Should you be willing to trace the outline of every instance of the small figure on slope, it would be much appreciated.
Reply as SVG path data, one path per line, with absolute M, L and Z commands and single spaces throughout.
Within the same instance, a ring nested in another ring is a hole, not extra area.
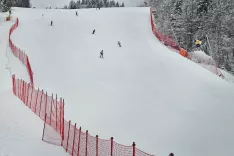
M 92 33 L 93 34 L 95 34 L 95 28 Z
M 103 58 L 103 49 L 100 53 L 100 58 Z
M 170 153 L 169 156 L 174 156 L 174 154 L 172 153 Z
M 201 50 L 201 41 L 197 39 L 195 42 L 196 48 L 197 50 Z
M 76 10 L 76 16 L 78 16 L 78 12 Z
M 120 47 L 122 47 L 120 41 L 118 41 L 119 48 Z
M 51 26 L 53 26 L 53 21 L 51 21 Z

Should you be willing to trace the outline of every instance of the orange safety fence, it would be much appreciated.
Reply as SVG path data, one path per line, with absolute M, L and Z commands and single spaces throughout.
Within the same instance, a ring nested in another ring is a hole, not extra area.
M 16 22 L 11 28 L 9 32 L 9 46 L 11 50 L 15 56 L 15 57 L 19 58 L 19 59 L 26 67 L 29 75 L 30 81 L 30 82 L 33 86 L 34 83 L 33 74 L 30 62 L 29 61 L 28 56 L 19 48 L 15 45 L 14 44 L 11 39 L 11 37 L 10 37 L 13 32 L 18 26 L 19 22 L 18 18 L 17 17 Z
M 44 91 L 39 89 L 40 88 L 36 89 L 30 83 L 26 83 L 24 80 L 15 78 L 15 75 L 12 76 L 13 92 L 29 109 L 30 109 L 38 116 L 44 121 L 52 127 L 58 133 L 62 135 L 63 133 L 63 129 L 64 109 L 64 101 L 61 97 L 58 102 L 57 95 L 55 99 L 52 93 L 52 96 L 50 96 L 45 92 Z M 46 114 L 50 118 L 46 120 L 45 115 Z
M 58 99 L 57 96 L 49 96 L 44 90 L 36 89 L 34 88 L 33 73 L 28 57 L 24 52 L 13 43 L 11 39 L 11 35 L 16 28 L 17 28 L 19 23 L 19 19 L 17 18 L 16 22 L 11 28 L 9 34 L 9 45 L 13 53 L 27 68 L 30 79 L 30 83 L 28 83 L 23 80 L 15 78 L 15 75 L 12 75 L 12 89 L 14 94 L 30 109 L 44 121 L 44 127 L 42 136 L 42 140 L 48 143 L 60 146 L 64 148 L 70 155 L 74 155 L 81 156 L 81 155 L 88 156 L 146 156 L 153 156 L 136 148 L 135 142 L 132 146 L 126 146 L 116 143 L 113 138 L 106 140 L 98 138 L 98 136 L 94 137 L 90 135 L 87 130 L 85 133 L 81 131 L 81 128 L 78 129 L 75 123 L 75 126 L 71 124 L 71 121 L 67 122 L 64 118 L 64 100 L 61 98 Z
M 76 124 L 74 125 L 71 124 L 71 121 L 67 122 L 68 121 L 64 120 L 64 136 L 55 136 L 52 131 L 53 131 L 48 124 L 44 124 L 44 128 L 42 140 L 48 143 L 53 144 L 58 146 L 62 145 L 62 146 L 70 155 L 75 156 L 153 156 L 151 155 L 146 153 L 136 148 L 136 144 L 133 142 L 132 146 L 127 146 L 119 144 L 115 142 L 113 137 L 112 136 L 109 140 L 101 139 L 100 139 L 97 134 L 95 137 L 90 135 L 87 131 L 83 132 L 80 127 L 78 128 Z

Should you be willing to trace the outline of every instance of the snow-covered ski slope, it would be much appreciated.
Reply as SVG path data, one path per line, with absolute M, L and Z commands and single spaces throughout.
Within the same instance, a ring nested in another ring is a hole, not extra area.
M 79 17 L 75 17 L 75 10 L 56 10 L 22 9 L 16 9 L 12 12 L 21 20 L 19 26 L 12 35 L 12 39 L 17 46 L 25 50 L 30 60 L 34 74 L 35 85 L 52 93 L 57 93 L 65 99 L 65 118 L 77 123 L 83 130 L 88 129 L 90 134 L 94 136 L 98 134 L 100 138 L 108 139 L 113 136 L 116 142 L 127 145 L 131 145 L 132 141 L 136 142 L 138 148 L 147 152 L 160 156 L 167 155 L 171 152 L 181 156 L 209 156 L 232 155 L 234 144 L 234 85 L 221 79 L 207 70 L 171 51 L 159 42 L 151 32 L 149 8 L 120 8 L 102 9 L 98 11 L 94 9 L 78 10 Z M 104 59 L 99 58 L 100 50 L 104 50 Z M 122 48 L 118 47 L 117 41 L 122 42 Z M 92 30 L 96 28 L 96 34 L 92 35 Z M 49 26 L 52 19 L 55 26 Z M 19 77 L 22 73 L 16 73 Z
M 43 122 L 37 116 L 24 106 L 24 104 L 16 97 L 14 95 L 11 88 L 12 88 L 11 74 L 16 73 L 21 73 L 21 78 L 29 82 L 29 80 L 26 68 L 21 63 L 10 51 L 8 47 L 8 36 L 10 27 L 14 23 L 10 22 L 2 22 L 0 25 L 0 156 L 49 156 L 54 155 L 59 156 L 63 156 L 67 155 L 62 148 L 50 145 L 45 143 L 41 141 L 42 132 L 43 128 Z M 0 13 L 0 18 L 5 18 L 6 14 Z

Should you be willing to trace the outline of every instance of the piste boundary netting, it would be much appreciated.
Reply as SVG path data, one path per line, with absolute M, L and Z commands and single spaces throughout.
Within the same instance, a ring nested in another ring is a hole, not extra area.
M 190 60 L 191 60 L 196 63 L 222 78 L 225 79 L 224 75 L 222 73 L 217 66 L 216 62 L 213 60 L 212 59 L 212 64 L 210 64 L 206 62 L 199 63 L 195 57 L 194 59 L 192 54 L 191 56 L 186 50 L 182 48 L 173 40 L 171 36 L 166 35 L 161 32 L 156 28 L 155 23 L 153 19 L 152 7 L 151 9 L 150 7 L 150 21 L 153 34 L 157 37 L 160 42 L 166 46 L 171 48 L 171 49 L 176 51 L 182 55 L 184 57 Z
M 18 27 L 19 23 L 19 19 L 17 17 L 15 24 L 11 28 L 9 34 L 9 45 L 14 56 L 18 58 L 26 67 L 30 78 L 30 83 L 25 82 L 24 80 L 15 78 L 15 75 L 12 75 L 12 89 L 14 94 L 29 108 L 44 121 L 44 127 L 42 137 L 42 141 L 55 145 L 62 146 L 70 155 L 85 156 L 153 156 L 136 148 L 136 144 L 134 143 L 130 146 L 125 146 L 114 142 L 113 136 L 110 140 L 99 139 L 98 136 L 94 137 L 90 135 L 87 130 L 85 133 L 81 131 L 81 128 L 77 129 L 76 126 L 71 124 L 71 121 L 67 122 L 64 118 L 64 101 L 61 97 L 58 101 L 57 97 L 46 95 L 48 94 L 44 90 L 36 89 L 34 88 L 33 73 L 28 57 L 24 52 L 13 43 L 10 37 L 14 30 Z
M 70 120 L 68 123 L 65 119 L 64 122 L 64 135 L 62 136 L 55 136 L 52 129 L 51 128 L 48 124 L 44 124 L 43 136 L 43 140 L 46 142 L 59 146 L 61 145 L 70 155 L 75 156 L 153 156 L 151 155 L 146 153 L 136 148 L 136 144 L 133 142 L 132 146 L 127 146 L 119 144 L 115 142 L 113 137 L 112 136 L 109 140 L 101 139 L 100 139 L 97 134 L 95 137 L 90 135 L 88 131 L 82 132 L 81 127 L 77 129 L 77 125 L 72 125 Z M 52 135 L 49 134 L 52 133 Z

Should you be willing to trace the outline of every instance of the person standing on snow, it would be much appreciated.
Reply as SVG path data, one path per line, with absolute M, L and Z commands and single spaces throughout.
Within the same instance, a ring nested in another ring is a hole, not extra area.
M 201 41 L 197 39 L 195 42 L 196 46 L 196 48 L 200 48 L 201 44 Z
M 100 53 L 100 58 L 103 58 L 103 49 Z
M 118 41 L 119 48 L 120 47 L 122 47 L 120 41 Z
M 174 156 L 174 154 L 172 153 L 170 153 L 169 156 Z
M 95 28 L 92 33 L 93 34 L 95 34 Z
M 78 16 L 78 12 L 76 10 L 76 16 Z

